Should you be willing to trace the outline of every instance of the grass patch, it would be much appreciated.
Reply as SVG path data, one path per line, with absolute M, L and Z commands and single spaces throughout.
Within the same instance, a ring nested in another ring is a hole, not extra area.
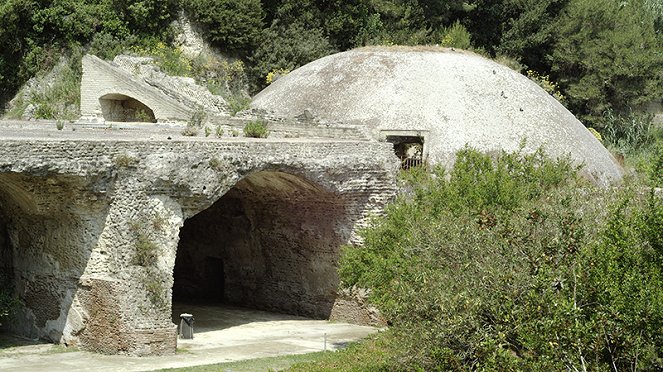
M 266 371 L 274 371 L 285 370 L 296 364 L 313 363 L 322 358 L 335 353 L 331 352 L 318 352 L 309 354 L 293 355 L 289 355 L 274 357 L 254 359 L 241 361 L 215 364 L 189 367 L 158 370 L 161 371 L 194 372 L 217 372 L 222 371 L 243 372 Z
M 32 107 L 32 116 L 37 119 L 49 119 L 72 120 L 78 119 L 80 112 L 80 84 L 82 73 L 81 61 L 82 57 L 82 50 L 76 48 L 69 56 L 63 57 L 58 65 L 48 73 L 44 72 L 40 75 L 40 79 L 49 81 L 48 85 L 43 83 L 33 87 L 24 87 L 23 91 L 19 93 L 19 98 L 13 107 L 6 114 L 6 118 L 19 119 L 23 117 L 28 107 Z

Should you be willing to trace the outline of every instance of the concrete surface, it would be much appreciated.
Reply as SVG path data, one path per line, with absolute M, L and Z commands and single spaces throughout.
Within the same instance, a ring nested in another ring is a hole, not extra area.
M 452 167 L 457 152 L 468 145 L 482 152 L 493 153 L 518 151 L 525 140 L 523 153 L 531 153 L 542 146 L 552 157 L 569 156 L 577 164 L 584 164 L 583 175 L 598 184 L 606 186 L 622 179 L 622 170 L 602 144 L 559 102 L 530 79 L 500 64 L 470 52 L 435 47 L 375 46 L 356 49 L 327 56 L 299 68 L 282 77 L 255 96 L 251 104 L 254 109 L 268 110 L 281 117 L 292 117 L 307 112 L 321 123 L 342 122 L 351 125 L 362 126 L 377 139 L 392 136 L 415 136 L 424 138 L 424 155 L 428 154 L 428 162 Z
M 192 313 L 195 318 L 193 340 L 178 340 L 178 352 L 174 355 L 155 357 L 136 357 L 103 355 L 80 351 L 67 351 L 50 344 L 32 344 L 24 340 L 13 339 L 17 346 L 0 349 L 0 370 L 27 371 L 146 371 L 167 368 L 176 368 L 294 354 L 302 354 L 324 350 L 326 337 L 326 350 L 335 350 L 343 347 L 349 342 L 357 340 L 377 331 L 377 328 L 318 320 L 241 308 L 174 304 L 174 317 L 184 311 Z

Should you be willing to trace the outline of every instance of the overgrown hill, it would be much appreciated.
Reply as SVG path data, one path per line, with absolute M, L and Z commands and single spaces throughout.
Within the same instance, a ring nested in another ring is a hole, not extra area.
M 570 109 L 590 126 L 605 128 L 611 115 L 629 116 L 643 104 L 663 97 L 662 71 L 663 67 L 663 3 L 656 0 L 637 0 L 626 2 L 615 0 L 476 0 L 472 1 L 378 0 L 304 0 L 261 1 L 257 0 L 140 0 L 136 1 L 118 0 L 6 0 L 0 7 L 0 42 L 4 47 L 0 53 L 0 101 L 3 107 L 32 76 L 45 73 L 57 65 L 63 55 L 73 57 L 88 51 L 108 60 L 121 53 L 144 54 L 179 52 L 174 46 L 176 33 L 173 24 L 183 12 L 202 30 L 206 41 L 227 57 L 242 62 L 251 94 L 263 87 L 270 72 L 284 72 L 331 53 L 371 44 L 437 44 L 474 49 L 491 56 L 510 61 L 558 92 Z

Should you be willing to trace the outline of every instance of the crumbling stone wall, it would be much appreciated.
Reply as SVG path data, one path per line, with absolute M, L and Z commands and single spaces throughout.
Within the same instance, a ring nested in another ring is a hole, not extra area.
M 292 311 L 315 314 L 322 298 L 327 301 L 332 294 L 336 244 L 357 240 L 356 229 L 366 223 L 367 216 L 379 211 L 395 192 L 394 175 L 398 165 L 389 144 L 368 142 L 293 140 L 180 141 L 102 140 L 0 140 L 0 208 L 12 253 L 12 267 L 22 308 L 8 324 L 14 332 L 74 344 L 91 351 L 142 355 L 174 352 L 177 333 L 171 319 L 173 276 L 180 231 L 186 220 L 209 208 L 229 191 L 250 193 L 252 176 L 277 172 L 290 175 L 326 198 L 333 224 L 308 227 L 305 223 L 322 216 L 322 209 L 312 197 L 280 195 L 268 188 L 258 197 L 239 195 L 253 203 L 253 212 L 247 214 L 263 231 L 250 236 L 265 249 L 271 245 L 269 231 L 283 234 L 298 231 L 303 235 L 289 247 L 305 243 L 303 260 L 308 266 L 297 267 L 297 255 L 279 257 L 277 252 L 261 251 L 267 259 L 283 262 L 309 275 L 310 281 L 300 281 L 291 292 L 285 280 L 280 293 L 290 293 L 293 300 Z M 328 282 L 320 298 L 320 284 L 313 279 L 321 272 Z M 276 300 L 264 294 L 263 303 Z M 284 270 L 284 266 L 272 264 L 274 270 Z M 315 243 L 319 236 L 323 243 L 316 248 Z
M 103 223 L 103 215 L 105 207 L 99 198 L 90 197 L 93 186 L 75 177 L 53 174 L 36 177 L 30 175 L 13 173 L 0 173 L 0 212 L 3 228 L 4 241 L 1 247 L 4 271 L 10 274 L 16 294 L 21 301 L 21 306 L 4 326 L 13 332 L 33 338 L 41 338 L 55 342 L 76 343 L 75 334 L 83 321 L 82 316 L 72 307 L 79 280 L 91 251 L 91 245 L 95 240 Z M 91 177 L 92 184 L 96 181 Z

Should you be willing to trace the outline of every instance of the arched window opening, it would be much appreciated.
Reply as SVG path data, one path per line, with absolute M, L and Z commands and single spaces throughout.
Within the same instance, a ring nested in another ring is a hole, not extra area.
M 155 123 L 156 119 L 153 110 L 143 103 L 129 96 L 118 94 L 108 94 L 103 96 L 99 100 L 101 105 L 103 117 L 106 121 L 117 122 L 138 122 Z

